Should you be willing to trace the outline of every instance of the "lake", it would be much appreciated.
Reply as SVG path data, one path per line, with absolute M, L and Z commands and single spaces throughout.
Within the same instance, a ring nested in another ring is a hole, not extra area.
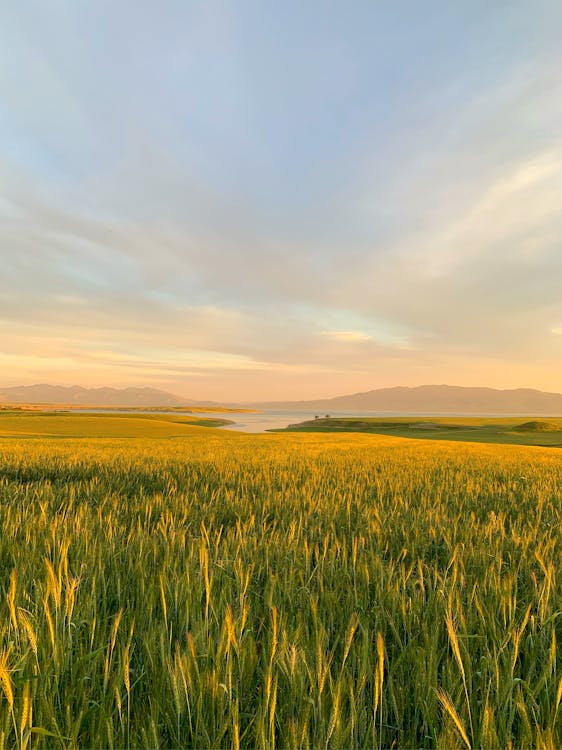
M 196 416 L 212 418 L 221 417 L 231 420 L 236 423 L 220 428 L 231 430 L 255 433 L 261 433 L 271 429 L 284 428 L 289 425 L 311 419 L 316 415 L 325 416 L 325 412 L 317 410 L 267 410 L 257 413 L 229 413 L 219 414 L 211 412 L 198 412 Z M 330 411 L 330 416 L 335 417 L 373 416 L 384 417 L 399 416 L 387 412 L 363 411 L 365 410 L 355 411 Z
M 222 418 L 231 420 L 234 424 L 225 425 L 222 429 L 254 433 L 262 433 L 271 429 L 285 428 L 289 425 L 311 419 L 316 415 L 325 416 L 326 412 L 315 410 L 277 410 L 267 409 L 258 413 L 250 412 L 231 413 L 223 412 L 175 412 L 128 409 L 79 408 L 72 411 L 90 413 L 119 413 L 148 414 L 168 414 L 176 416 L 182 415 L 199 418 Z M 367 417 L 371 416 L 378 417 L 405 416 L 388 412 L 357 410 L 339 411 L 329 411 L 331 417 L 349 417 L 360 416 Z

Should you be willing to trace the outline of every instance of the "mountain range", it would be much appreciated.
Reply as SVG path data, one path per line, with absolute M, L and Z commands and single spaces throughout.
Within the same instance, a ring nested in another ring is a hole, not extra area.
M 187 404 L 193 405 L 197 403 L 164 391 L 147 387 L 141 388 L 132 387 L 121 389 L 106 387 L 92 388 L 56 386 L 45 384 L 14 387 L 0 389 L 0 403 L 54 404 L 89 406 L 125 406 L 130 407 L 183 406 Z
M 332 411 L 374 411 L 398 414 L 461 415 L 493 415 L 562 416 L 562 394 L 524 388 L 505 390 L 481 387 L 466 387 L 443 385 L 426 385 L 415 387 L 398 387 L 384 388 L 326 399 L 299 401 L 277 401 L 243 404 L 257 408 Z M 78 386 L 67 387 L 40 384 L 0 389 L 0 403 L 15 404 L 19 403 L 93 406 L 154 407 L 197 405 L 215 403 L 191 400 L 155 388 L 86 388 Z
M 458 415 L 494 415 L 557 416 L 562 415 L 562 394 L 547 392 L 526 388 L 504 390 L 482 387 L 467 387 L 443 385 L 425 385 L 416 387 L 398 387 L 384 388 L 326 399 L 301 401 L 272 402 L 253 404 L 256 408 L 310 409 L 322 411 L 377 411 L 401 414 Z

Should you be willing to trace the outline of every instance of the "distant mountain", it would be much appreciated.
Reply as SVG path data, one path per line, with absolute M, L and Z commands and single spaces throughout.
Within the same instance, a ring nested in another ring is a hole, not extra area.
M 376 411 L 408 414 L 493 415 L 557 416 L 562 415 L 562 394 L 524 388 L 508 390 L 440 385 L 428 385 L 416 387 L 399 387 L 385 388 L 327 399 L 301 401 L 260 403 L 253 406 L 265 408 L 310 409 L 326 412 L 333 411 Z
M 293 409 L 309 409 L 324 413 L 339 411 L 367 411 L 388 412 L 397 414 L 466 415 L 562 416 L 562 394 L 529 389 L 499 390 L 491 388 L 477 388 L 442 385 L 427 385 L 416 387 L 398 387 L 377 389 L 365 392 L 319 400 L 253 403 L 249 406 L 260 408 Z M 199 402 L 153 388 L 85 388 L 77 386 L 67 387 L 42 384 L 0 389 L 0 403 L 56 404 L 82 406 L 164 407 L 210 405 L 209 401 Z
M 148 407 L 196 405 L 196 403 L 158 389 L 148 388 L 128 388 L 120 389 L 104 387 L 100 388 L 85 388 L 77 386 L 65 387 L 42 384 L 27 386 L 23 386 L 0 389 L 0 403 L 59 404 L 63 405 Z

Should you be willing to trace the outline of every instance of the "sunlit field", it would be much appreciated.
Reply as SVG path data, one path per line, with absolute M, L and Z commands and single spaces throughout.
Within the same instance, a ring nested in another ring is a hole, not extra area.
M 66 417 L 16 416 L 0 417 L 0 748 L 354 748 L 554 748 L 562 746 L 561 680 L 562 596 L 557 584 L 561 572 L 562 454 L 559 449 L 417 440 L 362 434 L 287 434 L 241 435 L 159 418 Z
M 378 417 L 335 417 L 325 416 L 292 425 L 283 431 L 316 432 L 356 432 L 431 440 L 438 440 L 529 445 L 562 448 L 562 418 L 535 419 L 516 417 L 491 418 L 469 417 L 390 417 L 382 419 Z

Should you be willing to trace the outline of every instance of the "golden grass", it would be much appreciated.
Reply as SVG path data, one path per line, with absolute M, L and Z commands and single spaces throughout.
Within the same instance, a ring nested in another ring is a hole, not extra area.
M 246 435 L 171 424 L 185 432 L 170 439 L 137 437 L 0 439 L 0 748 L 359 747 L 561 747 L 562 666 L 559 653 L 562 599 L 557 583 L 560 572 L 562 458 L 550 449 L 401 440 L 382 436 L 301 434 Z

